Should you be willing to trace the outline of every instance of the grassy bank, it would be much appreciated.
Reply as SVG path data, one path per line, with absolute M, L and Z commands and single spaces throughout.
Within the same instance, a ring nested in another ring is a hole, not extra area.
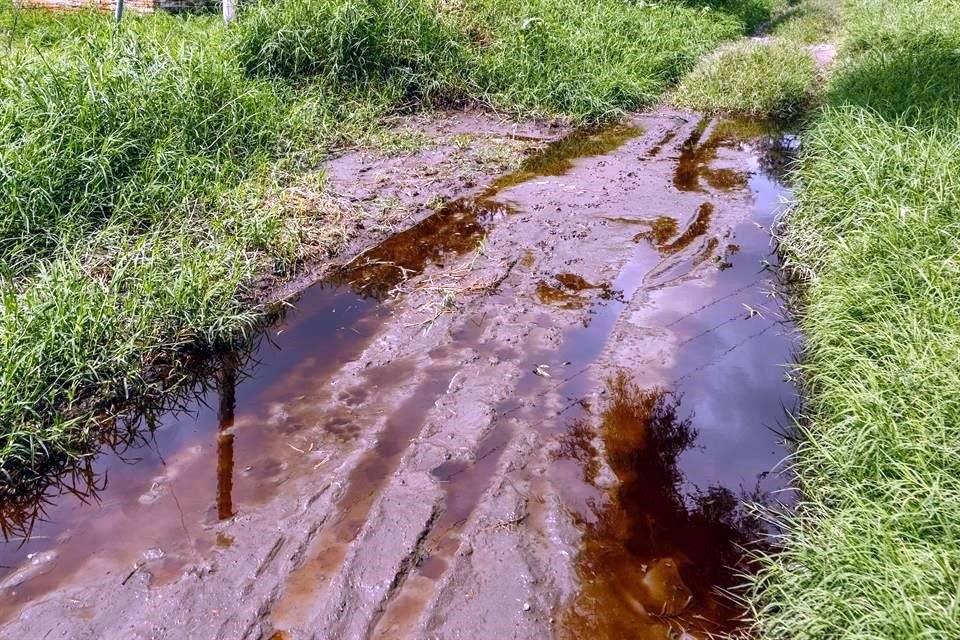
M 746 41 L 725 47 L 699 64 L 686 76 L 673 97 L 673 103 L 678 106 L 708 113 L 734 114 L 755 118 L 773 118 L 787 121 L 795 118 L 806 110 L 812 102 L 817 66 L 805 47 L 791 42 L 762 43 Z
M 672 82 L 721 41 L 740 36 L 768 14 L 766 0 L 725 0 L 647 5 L 616 0 L 467 0 L 456 4 L 426 0 L 282 0 L 248 8 L 229 29 L 212 16 L 129 15 L 116 32 L 106 14 L 14 11 L 9 1 L 0 6 L 0 33 L 13 33 L 0 65 L 0 474 L 8 484 L 39 463 L 72 455 L 110 418 L 115 402 L 157 386 L 156 376 L 190 350 L 213 348 L 253 329 L 261 314 L 252 286 L 263 275 L 284 275 L 305 259 L 312 233 L 330 224 L 323 211 L 288 210 L 276 194 L 297 181 L 323 182 L 317 163 L 335 144 L 357 140 L 376 129 L 385 114 L 470 101 L 517 114 L 561 116 L 580 121 L 601 119 L 655 101 Z
M 960 276 L 960 19 L 960 4 L 949 1 L 891 2 L 852 0 L 844 6 L 843 48 L 820 111 L 804 138 L 797 206 L 788 220 L 782 245 L 789 265 L 803 275 L 806 283 L 800 327 L 807 339 L 800 371 L 808 389 L 808 405 L 794 464 L 800 491 L 796 512 L 785 520 L 784 551 L 766 560 L 753 585 L 752 596 L 760 637 L 839 640 L 960 638 Z
M 758 32 L 762 37 L 747 39 L 720 48 L 715 54 L 705 57 L 683 79 L 670 99 L 676 106 L 712 114 L 729 114 L 758 119 L 773 119 L 783 122 L 795 122 L 808 112 L 814 105 L 823 70 L 818 70 L 809 46 L 833 41 L 839 22 L 838 2 L 834 0 L 795 0 L 787 3 L 781 0 L 775 3 L 770 19 L 759 26 Z

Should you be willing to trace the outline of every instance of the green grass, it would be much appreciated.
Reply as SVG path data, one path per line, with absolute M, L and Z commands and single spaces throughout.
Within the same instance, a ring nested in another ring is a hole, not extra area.
M 676 106 L 716 114 L 729 114 L 758 119 L 774 119 L 788 122 L 796 120 L 810 110 L 815 103 L 824 73 L 818 69 L 807 47 L 811 44 L 835 41 L 840 18 L 838 0 L 795 0 L 788 3 L 776 2 L 771 19 L 758 27 L 760 32 L 768 35 L 764 40 L 745 40 L 725 47 L 701 60 L 683 79 L 671 99 Z
M 673 102 L 678 106 L 710 113 L 731 113 L 757 118 L 771 117 L 786 120 L 792 119 L 802 113 L 812 102 L 817 76 L 816 64 L 804 47 L 792 43 L 745 41 L 724 48 L 700 62 L 682 81 L 673 96 Z
M 467 32 L 486 45 L 474 49 L 473 90 L 479 98 L 498 109 L 517 110 L 530 115 L 550 115 L 560 112 L 593 119 L 609 117 L 627 109 L 650 105 L 701 57 L 722 41 L 742 34 L 749 25 L 741 17 L 724 11 L 690 7 L 679 4 L 632 5 L 619 0 L 572 1 L 568 0 L 467 0 L 468 9 L 456 16 Z
M 305 77 L 319 78 L 330 83 L 357 85 L 388 84 L 401 98 L 449 101 L 465 96 L 462 74 L 466 73 L 466 40 L 451 21 L 441 14 L 426 0 L 369 0 L 358 2 L 343 0 L 287 0 L 257 5 L 237 26 L 235 45 L 240 64 L 250 75 L 294 79 Z
M 788 219 L 782 245 L 788 264 L 806 277 L 800 325 L 806 340 L 800 371 L 809 395 L 794 463 L 800 499 L 794 514 L 784 517 L 783 551 L 762 560 L 763 570 L 753 579 L 752 596 L 759 637 L 844 640 L 960 638 L 960 260 L 960 73 L 960 3 L 943 1 L 886 2 L 850 1 L 845 8 L 844 47 L 826 96 L 827 104 L 803 139 L 797 206 Z
M 188 350 L 215 348 L 253 330 L 263 316 L 252 287 L 260 277 L 286 274 L 329 225 L 324 211 L 291 210 L 278 195 L 291 183 L 316 177 L 320 161 L 335 144 L 375 139 L 385 116 L 422 108 L 473 102 L 517 114 L 559 116 L 575 122 L 595 121 L 655 101 L 674 80 L 723 40 L 737 37 L 769 15 L 767 0 L 640 4 L 614 0 L 467 0 L 449 8 L 429 0 L 279 0 L 245 8 L 236 24 L 226 27 L 215 16 L 128 15 L 116 31 L 108 14 L 13 11 L 10 2 L 0 5 L 0 31 L 9 35 L 0 64 L 0 416 L 0 472 L 9 482 L 38 463 L 75 454 L 121 400 L 149 389 L 158 366 L 174 363 Z
M 157 365 L 174 363 L 185 351 L 214 347 L 252 330 L 262 316 L 250 288 L 258 278 L 286 271 L 297 259 L 306 230 L 324 226 L 324 211 L 302 212 L 271 205 L 287 183 L 311 172 L 318 147 L 361 136 L 390 108 L 390 94 L 350 87 L 335 91 L 319 82 L 289 83 L 246 74 L 235 49 L 235 36 L 214 17 L 131 16 L 116 36 L 107 16 L 87 13 L 56 14 L 23 12 L 12 52 L 0 65 L 0 359 L 0 468 L 7 479 L 17 480 L 39 462 L 59 459 L 78 450 L 110 413 L 110 403 L 150 387 Z M 3 13 L 5 25 L 13 25 L 10 13 Z
M 428 0 L 369 0 L 360 3 L 343 0 L 290 0 L 258 7 L 239 25 L 237 46 L 244 66 L 254 74 L 292 79 L 309 76 L 356 84 L 387 83 L 401 100 L 440 103 L 478 101 L 498 109 L 529 116 L 565 116 L 579 122 L 608 118 L 629 109 L 651 104 L 698 59 L 723 40 L 737 37 L 770 13 L 764 0 L 741 0 L 690 5 L 672 2 L 644 6 L 616 0 L 465 0 L 455 8 L 440 11 Z
M 840 2 L 836 0 L 794 0 L 778 10 L 765 29 L 770 35 L 779 40 L 801 44 L 814 44 L 832 41 L 840 21 Z
M 89 419 L 85 408 L 147 388 L 154 365 L 175 360 L 184 349 L 210 347 L 251 329 L 260 315 L 248 292 L 256 277 L 286 268 L 296 256 L 299 234 L 283 211 L 263 206 L 267 195 L 284 180 L 282 172 L 267 170 L 267 160 L 284 157 L 301 124 L 324 130 L 321 118 L 292 120 L 291 99 L 300 114 L 312 104 L 324 103 L 323 113 L 333 116 L 333 109 L 313 92 L 245 76 L 231 53 L 228 35 L 215 19 L 157 17 L 130 20 L 116 37 L 103 16 L 72 14 L 63 23 L 26 13 L 24 38 L 0 67 L 0 339 L 0 468 L 12 479 L 38 461 L 54 459 L 76 450 L 103 418 Z

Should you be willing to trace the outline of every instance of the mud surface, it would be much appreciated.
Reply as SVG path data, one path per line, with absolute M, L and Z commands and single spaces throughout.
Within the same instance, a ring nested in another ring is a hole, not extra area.
M 790 361 L 794 337 L 779 312 L 777 274 L 768 229 L 786 191 L 776 180 L 790 142 L 750 127 L 664 110 L 605 130 L 578 132 L 532 156 L 501 179 L 462 187 L 463 196 L 432 206 L 433 214 L 345 263 L 330 278 L 306 291 L 283 321 L 246 350 L 221 355 L 179 408 L 130 424 L 119 455 L 99 457 L 61 485 L 66 494 L 3 511 L 4 530 L 12 536 L 0 554 L 3 637 L 92 638 L 643 638 L 705 637 L 735 628 L 740 611 L 721 591 L 736 585 L 735 571 L 747 570 L 740 548 L 763 538 L 761 528 L 740 507 L 742 500 L 766 501 L 787 482 L 775 469 L 784 454 L 777 430 L 795 399 L 782 364 Z M 369 180 L 369 162 L 349 154 L 331 168 L 332 182 L 361 201 L 392 181 Z M 403 167 L 403 160 L 390 159 L 378 166 Z

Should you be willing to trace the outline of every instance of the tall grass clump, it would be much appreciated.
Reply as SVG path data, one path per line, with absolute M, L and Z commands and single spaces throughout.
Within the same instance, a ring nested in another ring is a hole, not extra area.
M 809 397 L 794 459 L 799 503 L 784 519 L 783 550 L 761 560 L 762 570 L 752 581 L 752 603 L 760 637 L 844 640 L 960 638 L 960 261 L 960 116 L 955 108 L 960 84 L 960 5 L 953 2 L 884 3 L 869 1 L 850 2 L 845 11 L 845 49 L 827 95 L 828 103 L 804 138 L 797 204 L 787 222 L 782 244 L 788 265 L 806 277 L 800 326 L 808 339 L 800 369 Z
M 90 235 L 108 221 L 122 219 L 141 229 L 168 218 L 170 211 L 189 200 L 198 203 L 210 198 L 220 185 L 239 178 L 253 153 L 262 153 L 277 139 L 281 100 L 271 86 L 244 78 L 223 50 L 217 29 L 188 29 L 169 19 L 137 23 L 137 29 L 119 38 L 103 32 L 79 34 L 62 47 L 7 63 L 0 81 L 0 201 L 0 260 L 13 276 L 30 270 L 37 260 Z M 188 40 L 203 35 L 204 47 Z
M 729 0 L 725 2 L 639 4 L 617 0 L 470 0 L 451 4 L 432 0 L 288 0 L 261 4 L 239 25 L 236 46 L 244 66 L 251 74 L 292 79 L 310 77 L 332 83 L 359 85 L 378 83 L 393 87 L 399 100 L 417 99 L 445 103 L 471 99 L 514 113 L 544 116 L 564 115 L 575 120 L 596 120 L 653 102 L 700 57 L 723 40 L 737 37 L 770 10 L 766 0 Z
M 258 168 L 282 146 L 288 88 L 244 75 L 231 52 L 226 31 L 211 18 L 154 17 L 128 20 L 120 33 L 96 25 L 108 18 L 88 15 L 67 23 L 53 47 L 40 48 L 40 40 L 16 47 L 0 65 L 0 414 L 0 470 L 8 480 L 30 465 L 73 451 L 85 439 L 80 410 L 99 400 L 143 390 L 151 364 L 172 358 L 185 347 L 225 341 L 254 323 L 257 315 L 243 299 L 245 286 L 289 257 L 295 237 L 276 211 L 246 206 Z M 42 29 L 41 19 L 23 34 L 28 41 Z
M 285 0 L 259 4 L 238 26 L 235 46 L 241 65 L 251 74 L 295 79 L 305 77 L 314 77 L 328 82 L 361 86 L 383 82 L 397 89 L 402 97 L 451 99 L 462 95 L 461 76 L 464 70 L 464 42 L 458 31 L 438 12 L 429 0 Z
M 805 111 L 812 103 L 817 75 L 816 63 L 803 46 L 788 43 L 747 41 L 725 47 L 700 62 L 681 82 L 673 97 L 673 102 L 681 107 L 713 113 L 731 113 L 757 118 L 793 119 Z

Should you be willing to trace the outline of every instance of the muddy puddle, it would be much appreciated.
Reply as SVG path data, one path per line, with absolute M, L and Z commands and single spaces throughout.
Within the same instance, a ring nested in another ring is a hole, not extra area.
M 575 133 L 532 156 L 516 171 L 468 198 L 452 200 L 418 223 L 344 265 L 330 280 L 307 290 L 283 320 L 242 351 L 220 355 L 176 404 L 122 424 L 115 443 L 36 497 L 4 505 L 0 521 L 8 538 L 0 550 L 0 615 L 21 635 L 124 637 L 308 638 L 313 637 L 418 638 L 423 637 L 702 638 L 739 629 L 742 612 L 726 593 L 749 568 L 742 551 L 766 533 L 741 504 L 782 500 L 787 481 L 777 468 L 785 454 L 781 434 L 797 395 L 784 378 L 796 340 L 781 311 L 777 263 L 768 231 L 790 191 L 779 181 L 794 141 L 756 125 L 699 119 L 689 113 L 640 115 L 628 124 Z
M 376 625 L 374 638 L 413 637 L 415 623 L 460 547 L 462 528 L 476 508 L 518 423 L 536 431 L 551 450 L 551 463 L 540 481 L 526 471 L 517 477 L 560 494 L 560 507 L 584 532 L 576 560 L 579 592 L 549 620 L 552 634 L 561 638 L 700 638 L 740 630 L 743 611 L 728 593 L 740 582 L 737 574 L 750 570 L 742 549 L 757 548 L 767 532 L 742 503 L 783 502 L 788 483 L 777 470 L 785 453 L 782 434 L 796 400 L 795 389 L 786 381 L 784 364 L 793 360 L 794 336 L 780 309 L 781 289 L 769 229 L 789 193 L 778 177 L 793 150 L 791 137 L 771 138 L 760 125 L 706 121 L 685 138 L 671 177 L 675 189 L 701 193 L 722 201 L 728 195 L 749 196 L 749 216 L 726 228 L 711 225 L 716 205 L 708 198 L 683 217 L 646 215 L 644 203 L 629 202 L 639 216 L 606 216 L 614 225 L 648 228 L 631 238 L 638 247 L 610 281 L 593 283 L 574 273 L 558 273 L 536 283 L 535 298 L 542 306 L 586 312 L 545 349 L 530 349 L 519 356 L 523 373 L 512 395 L 497 404 L 493 425 L 470 461 L 446 462 L 430 472 L 444 484 L 446 509 L 427 537 L 422 561 Z M 628 331 L 645 332 L 649 340 L 673 341 L 666 363 L 621 333 L 624 314 L 634 315 Z M 518 212 L 542 200 L 534 194 L 511 193 L 511 206 Z M 723 166 L 723 157 L 739 157 L 740 166 Z M 602 466 L 613 474 L 599 479 Z M 533 491 L 530 500 L 544 500 Z
M 22 605 L 67 581 L 85 564 L 101 560 L 130 569 L 119 581 L 146 580 L 155 585 L 168 581 L 218 547 L 229 547 L 233 539 L 217 525 L 270 499 L 295 469 L 277 451 L 296 444 L 297 431 L 305 425 L 292 420 L 277 428 L 269 413 L 276 400 L 291 393 L 304 394 L 314 391 L 302 382 L 322 380 L 336 369 L 337 363 L 355 357 L 388 315 L 376 302 L 349 289 L 321 284 L 306 291 L 281 321 L 241 350 L 224 353 L 202 362 L 196 381 L 161 407 L 132 408 L 133 416 L 119 421 L 98 455 L 54 478 L 37 492 L 5 502 L 0 513 L 4 541 L 0 542 L 0 616 L 9 617 Z M 337 429 L 337 416 L 328 417 L 332 431 Z
M 333 276 L 334 283 L 348 283 L 368 296 L 382 300 L 391 294 L 399 284 L 431 267 L 443 269 L 446 261 L 472 251 L 482 250 L 482 242 L 488 230 L 505 216 L 516 212 L 509 203 L 497 199 L 498 194 L 512 187 L 539 178 L 564 175 L 580 159 L 598 156 L 617 148 L 639 133 L 635 128 L 623 124 L 606 128 L 575 131 L 561 140 L 552 143 L 543 151 L 525 160 L 518 170 L 494 181 L 477 195 L 441 204 L 436 212 L 410 228 L 394 235 L 376 247 L 365 252 Z
M 714 206 L 707 200 L 681 226 L 658 221 L 662 231 L 634 238 L 657 250 L 661 262 L 642 275 L 621 273 L 649 291 L 642 315 L 645 327 L 672 333 L 675 340 L 670 366 L 655 372 L 620 367 L 606 374 L 593 404 L 579 403 L 566 422 L 562 446 L 556 455 L 565 478 L 572 512 L 585 529 L 577 567 L 581 589 L 556 629 L 562 638 L 701 638 L 741 630 L 743 610 L 730 595 L 741 582 L 739 574 L 751 571 L 742 549 L 765 548 L 765 526 L 742 506 L 745 502 L 774 505 L 790 501 L 783 460 L 783 437 L 797 401 L 795 388 L 785 380 L 785 364 L 793 361 L 796 337 L 784 317 L 776 255 L 772 251 L 769 230 L 789 193 L 778 177 L 794 150 L 792 137 L 770 138 L 743 124 L 711 123 L 710 136 L 699 151 L 710 159 L 691 163 L 699 166 L 695 180 L 688 172 L 691 142 L 704 134 L 699 128 L 685 143 L 673 181 L 695 191 L 706 185 L 721 193 L 748 189 L 752 198 L 750 217 L 716 235 L 709 222 Z M 720 168 L 720 177 L 710 174 L 710 164 L 731 147 L 750 150 L 748 168 Z M 606 461 L 615 478 L 615 485 L 599 492 L 596 474 L 600 458 Z M 690 274 L 703 263 L 714 272 L 708 288 Z M 673 264 L 672 255 L 692 246 L 682 270 Z M 570 474 L 580 474 L 581 484 L 571 481 Z

